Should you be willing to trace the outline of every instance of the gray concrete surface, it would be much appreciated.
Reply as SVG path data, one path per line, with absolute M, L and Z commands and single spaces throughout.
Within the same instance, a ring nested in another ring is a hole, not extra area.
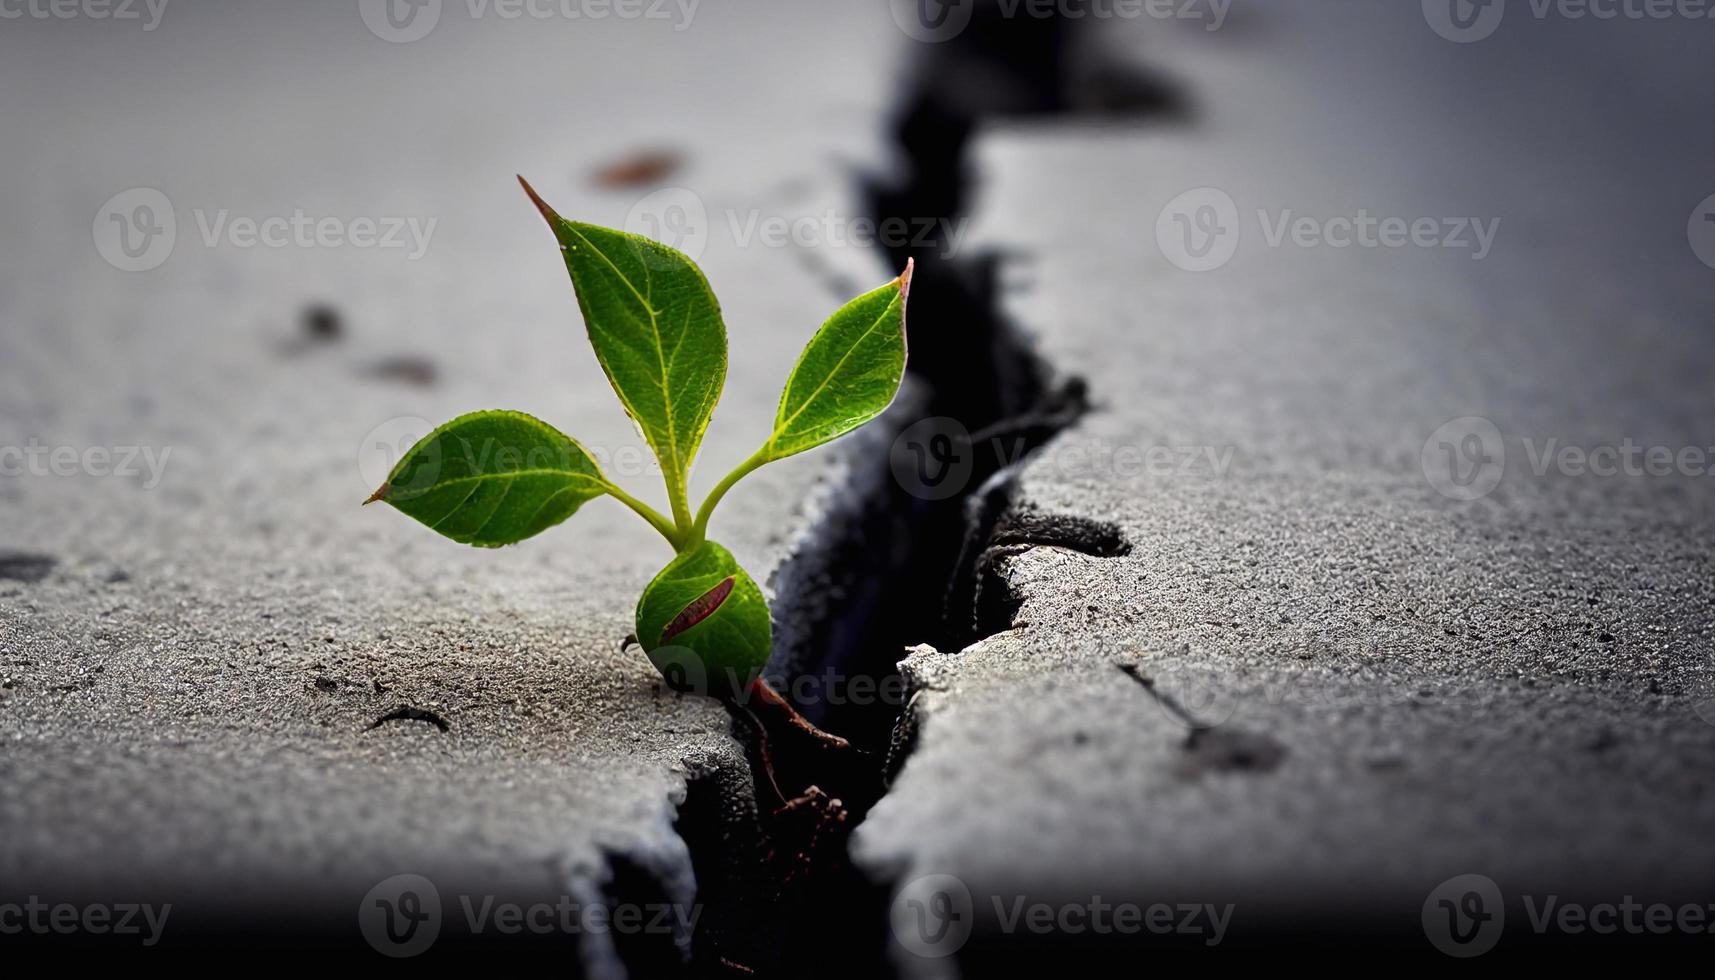
M 971 889 L 977 929 L 997 930 L 993 900 L 1234 901 L 1228 943 L 1300 929 L 1338 943 L 1379 927 L 1410 938 L 1431 890 L 1458 873 L 1492 877 L 1521 927 L 1521 895 L 1707 902 L 1715 895 L 1715 783 L 1706 762 L 1715 746 L 1715 591 L 1710 476 L 1614 478 L 1532 471 L 1531 444 L 1710 446 L 1714 274 L 1687 245 L 1687 219 L 1715 186 L 1706 110 L 1712 64 L 1702 24 L 1536 21 L 1518 4 L 1498 34 L 1478 45 L 1449 44 L 1427 28 L 1417 4 L 1241 4 L 1222 33 L 1147 34 L 1152 62 L 1186 87 L 1198 110 L 1188 127 L 1009 123 L 984 137 L 975 240 L 1008 252 L 1008 308 L 1059 372 L 1086 377 L 1099 408 L 1023 469 L 1021 506 L 1117 523 L 1134 550 L 1111 560 L 1045 546 L 1008 561 L 1005 574 L 1024 599 L 1017 626 L 965 650 L 913 654 L 915 748 L 856 840 L 868 867 L 900 878 L 951 873 Z M 1361 207 L 1374 216 L 1501 218 L 1492 251 L 1270 246 L 1255 213 L 1353 217 Z M 1504 479 L 1479 500 L 1447 499 L 1426 478 L 1421 451 L 1439 425 L 1466 415 L 1489 418 L 1504 437 Z M 1157 219 L 1179 193 L 1217 187 L 1235 201 L 1242 231 L 1230 262 L 1207 272 L 1182 271 L 1156 242 Z M 1150 447 L 1211 449 L 1228 464 L 1144 469 Z M 1130 665 L 1213 729 L 1198 739 L 1120 665 Z M 951 962 L 898 950 L 907 972 L 938 976 Z

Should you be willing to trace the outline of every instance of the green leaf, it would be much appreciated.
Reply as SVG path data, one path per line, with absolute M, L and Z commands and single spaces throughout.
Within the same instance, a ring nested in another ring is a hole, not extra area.
M 706 694 L 732 693 L 741 690 L 759 673 L 771 651 L 771 622 L 766 602 L 759 588 L 724 546 L 706 541 L 677 557 L 652 581 L 641 596 L 636 613 L 637 637 L 659 670 L 678 688 Z
M 875 418 L 893 402 L 903 379 L 906 357 L 905 314 L 914 265 L 910 261 L 898 279 L 851 301 L 833 314 L 807 345 L 789 377 L 777 411 L 774 429 L 764 446 L 725 476 L 710 492 L 695 515 L 688 541 L 702 539 L 716 505 L 741 478 L 763 465 L 827 443 Z
M 905 313 L 912 269 L 910 265 L 896 281 L 855 298 L 833 314 L 810 341 L 789 377 L 776 416 L 774 431 L 763 450 L 764 461 L 776 460 L 822 445 L 870 421 L 890 405 L 901 385 L 906 361 Z
M 702 273 L 686 255 L 646 238 L 561 218 L 520 178 L 560 243 L 595 354 L 627 412 L 636 421 L 662 464 L 677 522 L 689 523 L 684 483 L 723 386 L 727 364 L 727 337 L 717 301 Z
M 569 518 L 583 503 L 612 489 L 593 460 L 579 444 L 542 421 L 518 412 L 484 411 L 459 417 L 429 434 L 404 455 L 386 482 L 367 502 L 382 501 L 457 542 L 486 547 L 499 547 L 528 538 Z

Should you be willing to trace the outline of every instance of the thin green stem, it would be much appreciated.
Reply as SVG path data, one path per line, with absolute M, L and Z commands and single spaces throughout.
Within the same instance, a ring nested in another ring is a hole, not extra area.
M 739 465 L 718 483 L 704 500 L 681 550 L 687 550 L 699 544 L 705 539 L 708 522 L 717 504 L 732 486 L 745 476 L 769 461 L 765 446 Z
M 682 542 L 692 531 L 693 523 L 690 508 L 686 474 L 681 470 L 663 473 L 668 492 L 670 506 L 678 540 Z
M 678 550 L 682 550 L 680 546 L 683 539 L 682 531 L 666 517 L 613 484 L 609 483 L 604 486 L 608 494 L 627 506 L 648 522 L 659 532 Z

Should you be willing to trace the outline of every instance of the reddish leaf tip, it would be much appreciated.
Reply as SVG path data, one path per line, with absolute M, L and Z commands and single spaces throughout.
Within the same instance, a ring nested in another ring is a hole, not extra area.
M 551 223 L 559 217 L 555 211 L 549 206 L 522 175 L 516 175 L 521 186 L 545 219 Z
M 391 482 L 384 484 L 380 487 L 363 502 L 363 506 L 380 501 L 385 501 L 387 496 L 391 489 Z
M 905 269 L 896 280 L 900 289 L 902 302 L 908 301 L 908 296 L 914 270 L 915 258 L 908 258 Z

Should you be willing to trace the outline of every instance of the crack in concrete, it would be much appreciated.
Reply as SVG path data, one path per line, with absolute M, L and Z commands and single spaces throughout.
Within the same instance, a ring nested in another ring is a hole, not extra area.
M 843 757 L 771 746 L 774 773 L 806 793 L 770 815 L 759 811 L 770 791 L 757 763 L 757 735 L 737 711 L 734 726 L 751 748 L 753 785 L 728 788 L 719 808 L 692 792 L 678 822 L 698 871 L 699 895 L 728 909 L 696 930 L 694 961 L 708 974 L 799 973 L 812 964 L 870 976 L 891 976 L 886 923 L 890 886 L 852 867 L 846 844 L 915 744 L 915 711 L 923 686 L 900 668 L 907 647 L 920 643 L 962 649 L 996 622 L 1010 623 L 1019 599 L 1004 587 L 983 587 L 1006 554 L 1046 545 L 1107 557 L 1130 550 L 1117 528 L 1101 521 L 1045 515 L 1014 506 L 1014 477 L 1031 453 L 1074 424 L 1089 408 L 1085 383 L 1075 378 L 1059 381 L 1000 309 L 996 254 L 959 258 L 913 242 L 888 245 L 889 268 L 918 263 L 910 316 L 913 326 L 908 387 L 890 413 L 846 442 L 847 482 L 775 576 L 777 647 L 766 675 L 814 724 L 849 739 L 861 752 Z M 984 117 L 1084 110 L 1178 117 L 1186 113 L 1180 92 L 1152 77 L 1119 74 L 1094 90 L 1069 51 L 1079 26 L 1062 18 L 1014 19 L 981 5 L 968 29 L 946 45 L 928 46 L 893 120 L 899 172 L 863 181 L 871 218 L 952 220 L 966 211 L 969 142 Z M 887 448 L 915 421 L 951 417 L 970 433 L 957 448 L 970 454 L 971 473 L 959 491 L 944 497 L 915 492 L 895 477 Z M 896 684 L 897 697 L 851 697 L 859 681 Z M 688 829 L 711 816 L 723 821 L 720 835 Z M 763 849 L 732 844 L 746 835 Z
M 1118 668 L 1144 688 L 1157 704 L 1184 724 L 1188 731 L 1182 746 L 1183 754 L 1175 767 L 1180 776 L 1191 778 L 1215 771 L 1257 773 L 1271 772 L 1279 766 L 1288 753 L 1284 745 L 1267 735 L 1209 723 L 1198 718 L 1175 698 L 1166 692 L 1137 663 L 1120 663 Z
M 949 584 L 943 619 L 955 643 L 962 648 L 1004 631 L 1028 625 L 1016 619 L 1025 599 L 1005 572 L 1009 560 L 1040 547 L 1055 548 L 1105 559 L 1129 554 L 1131 547 L 1116 524 L 1075 516 L 1047 514 L 1016 503 L 1016 469 L 1010 467 L 995 474 L 967 503 L 965 538 L 953 578 Z

